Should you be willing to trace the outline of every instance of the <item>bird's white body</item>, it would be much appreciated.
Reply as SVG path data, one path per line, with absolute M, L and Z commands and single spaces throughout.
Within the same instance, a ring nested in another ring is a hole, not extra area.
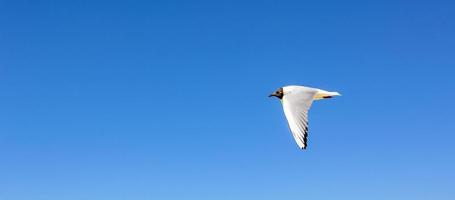
M 302 86 L 287 86 L 282 88 L 282 96 L 281 100 L 283 107 L 285 115 L 288 121 L 289 127 L 293 135 L 296 142 L 301 149 L 306 149 L 307 145 L 308 127 L 308 112 L 314 100 L 318 100 L 328 98 L 335 96 L 340 96 L 339 92 L 331 92 L 315 88 L 306 87 Z

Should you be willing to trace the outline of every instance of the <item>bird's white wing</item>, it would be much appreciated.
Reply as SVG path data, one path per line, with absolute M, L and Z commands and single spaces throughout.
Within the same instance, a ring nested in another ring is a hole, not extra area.
M 282 100 L 283 107 L 285 115 L 288 121 L 289 127 L 293 135 L 296 142 L 301 149 L 306 149 L 307 145 L 308 129 L 308 111 L 310 108 L 313 101 L 314 96 L 316 95 L 317 91 L 309 90 L 298 91 L 294 90 L 293 92 L 284 96 Z

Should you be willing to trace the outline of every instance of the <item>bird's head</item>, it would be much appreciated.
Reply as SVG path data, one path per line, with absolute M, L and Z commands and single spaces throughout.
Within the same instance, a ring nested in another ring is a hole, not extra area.
M 283 88 L 279 88 L 278 90 L 268 96 L 270 97 L 274 96 L 280 99 L 282 99 L 284 95 L 284 93 Z

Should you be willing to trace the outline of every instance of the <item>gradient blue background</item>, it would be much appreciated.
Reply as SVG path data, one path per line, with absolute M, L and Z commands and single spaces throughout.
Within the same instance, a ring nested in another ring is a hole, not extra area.
M 67 1 L 8 1 L 0 0 L 0 200 L 65 200 L 226 199 L 313 199 L 381 200 L 386 199 L 455 199 L 455 172 L 454 78 L 455 72 L 455 14 L 453 1 L 231 1 Z M 300 84 L 341 92 L 342 97 L 314 103 L 310 115 L 310 134 L 308 151 L 299 150 L 289 132 L 279 101 L 266 97 L 279 87 L 290 84 Z

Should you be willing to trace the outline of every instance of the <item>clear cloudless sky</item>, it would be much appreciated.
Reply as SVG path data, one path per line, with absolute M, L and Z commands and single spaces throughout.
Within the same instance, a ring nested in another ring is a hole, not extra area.
M 447 200 L 455 198 L 455 91 L 455 3 L 451 1 L 243 1 L 64 1 L 0 0 L 0 200 L 149 200 L 153 199 L 172 200 L 252 199 L 273 200 L 279 199 L 414 200 L 432 199 Z M 343 97 L 314 102 L 310 115 L 309 148 L 305 151 L 299 150 L 290 133 L 279 101 L 266 96 L 279 87 L 293 84 L 305 85 L 341 92 Z

